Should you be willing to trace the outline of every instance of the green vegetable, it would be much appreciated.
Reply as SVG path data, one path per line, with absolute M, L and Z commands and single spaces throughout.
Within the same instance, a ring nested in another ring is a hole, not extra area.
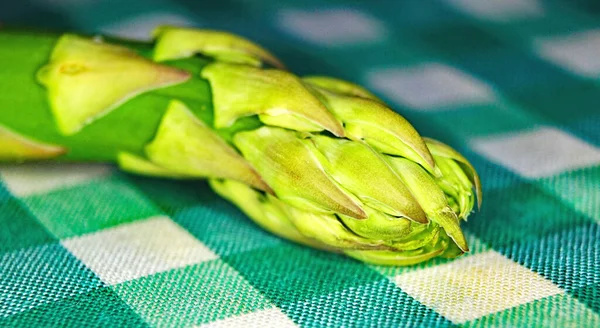
M 266 50 L 245 39 L 230 33 L 162 26 L 155 31 L 155 44 L 141 44 L 117 40 L 108 41 L 69 34 L 60 36 L 0 31 L 0 44 L 11 45 L 0 49 L 0 144 L 0 161 L 46 160 L 115 162 L 124 170 L 132 173 L 178 179 L 207 179 L 216 192 L 236 205 L 260 226 L 282 237 L 316 248 L 345 253 L 354 258 L 371 263 L 389 265 L 410 265 L 438 256 L 455 257 L 469 250 L 460 225 L 481 198 L 481 186 L 476 172 L 469 162 L 454 150 L 440 142 L 422 138 L 410 124 L 367 90 L 348 82 L 321 76 L 302 78 L 284 70 L 282 64 Z

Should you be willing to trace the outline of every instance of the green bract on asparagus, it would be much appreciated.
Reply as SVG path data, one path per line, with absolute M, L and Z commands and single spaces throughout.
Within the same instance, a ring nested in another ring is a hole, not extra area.
M 238 36 L 223 32 L 162 26 L 156 30 L 154 44 L 86 37 L 69 34 L 59 36 L 17 32 L 0 32 L 0 44 L 11 45 L 0 49 L 0 57 L 5 68 L 0 72 L 0 160 L 11 162 L 34 160 L 89 161 L 116 162 L 123 170 L 137 174 L 182 179 L 207 179 L 215 192 L 232 202 L 264 229 L 287 239 L 310 246 L 342 253 L 366 262 L 389 265 L 410 265 L 438 256 L 455 257 L 469 250 L 460 224 L 482 198 L 478 174 L 464 157 L 441 142 L 421 137 L 410 123 L 367 90 L 348 82 L 324 76 L 299 77 L 285 70 L 280 61 L 264 49 Z

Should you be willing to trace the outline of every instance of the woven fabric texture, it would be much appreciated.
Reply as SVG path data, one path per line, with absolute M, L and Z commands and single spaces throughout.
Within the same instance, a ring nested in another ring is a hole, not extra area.
M 472 251 L 457 260 L 435 260 L 413 267 L 382 267 L 366 265 L 348 258 L 295 245 L 264 232 L 230 204 L 214 195 L 204 182 L 178 182 L 127 175 L 108 165 L 0 165 L 0 327 L 369 327 L 600 327 L 600 7 L 596 1 L 486 0 L 404 1 L 239 0 L 217 1 L 119 0 L 0 1 L 0 23 L 5 26 L 106 33 L 145 40 L 156 24 L 178 24 L 228 30 L 257 41 L 275 53 L 298 74 L 325 74 L 347 79 L 369 87 L 413 123 L 422 134 L 445 141 L 469 158 L 483 177 L 484 205 L 464 226 Z

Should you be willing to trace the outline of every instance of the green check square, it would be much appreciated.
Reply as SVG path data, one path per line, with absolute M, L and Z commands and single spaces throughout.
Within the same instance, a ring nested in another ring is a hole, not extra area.
M 58 238 L 63 239 L 89 233 L 128 222 L 161 214 L 160 210 L 138 190 L 117 177 L 108 177 L 87 183 L 42 194 L 25 197 L 23 201 L 42 224 Z
M 402 290 L 391 281 L 386 278 L 378 281 L 345 289 L 328 294 L 324 293 L 316 297 L 306 300 L 302 299 L 297 302 L 286 305 L 281 309 L 301 327 L 429 327 L 444 328 L 456 327 L 452 322 L 434 310 L 421 303 Z
M 104 285 L 98 277 L 81 262 L 59 244 L 53 243 L 6 253 L 0 255 L 0 318 L 12 315 L 35 308 L 42 305 L 58 301 L 62 299 L 89 292 Z
M 224 260 L 238 271 L 254 286 L 268 297 L 279 307 L 284 307 L 297 302 L 378 281 L 386 279 L 364 264 L 344 256 L 316 250 L 296 245 L 284 244 L 276 247 L 259 249 L 223 257 Z
M 587 305 L 591 309 L 600 315 L 600 282 L 595 284 L 591 285 L 574 290 L 569 293 L 582 303 Z
M 572 297 L 568 295 L 561 294 L 528 303 L 496 313 L 465 323 L 463 327 L 570 327 L 600 327 L 600 316 Z
M 244 253 L 256 249 L 273 247 L 279 245 L 292 243 L 270 233 L 263 229 L 245 215 L 237 208 L 233 205 L 222 199 L 216 199 L 213 203 L 187 208 L 177 213 L 173 218 L 176 223 L 180 225 L 220 256 L 223 257 L 238 253 Z
M 515 100 L 525 108 L 535 111 L 559 123 L 574 122 L 588 117 L 597 113 L 600 106 L 600 97 L 598 97 L 598 87 L 596 82 L 588 81 L 576 81 L 576 83 L 570 82 L 565 85 L 565 81 L 561 81 L 552 87 L 542 87 L 532 88 L 512 95 Z
M 563 203 L 553 195 L 543 190 L 533 183 L 521 183 L 509 187 L 486 191 L 484 203 L 480 212 L 476 214 L 477 219 L 470 220 L 464 225 L 467 230 L 496 249 L 518 242 L 537 240 L 543 237 L 575 226 L 593 222 L 593 220 L 579 213 Z
M 4 202 L 12 198 L 12 196 L 10 193 L 6 188 L 2 182 L 1 177 L 0 180 L 0 203 Z
M 221 260 L 215 260 L 183 268 L 160 273 L 124 283 L 113 287 L 118 295 L 143 318 L 154 326 L 182 327 L 202 324 L 271 307 L 267 299 L 255 289 L 237 272 Z
M 489 104 L 481 104 L 469 105 L 448 110 L 437 112 L 430 118 L 442 126 L 447 127 L 457 134 L 465 138 L 470 138 L 512 132 L 528 129 L 534 127 L 538 122 L 534 118 L 523 111 L 509 104 L 503 103 L 493 103 Z
M 580 138 L 589 143 L 596 146 L 596 147 L 600 147 L 600 131 L 598 127 L 600 127 L 600 111 L 597 113 L 586 117 L 572 122 L 565 126 L 565 129 L 576 134 Z
M 597 166 L 568 172 L 552 177 L 542 179 L 537 182 L 541 187 L 556 196 L 564 202 L 581 213 L 594 219 L 600 223 L 600 166 Z
M 586 288 L 597 283 L 600 272 L 598 265 L 600 261 L 600 225 L 594 222 L 583 224 L 575 222 L 570 226 L 564 226 L 555 233 L 536 238 L 528 238 L 521 242 L 497 248 L 502 254 L 550 280 L 569 293 L 573 293 L 582 288 Z M 539 227 L 544 227 L 540 222 Z
M 3 193 L 3 189 L 0 185 L 0 228 L 0 253 L 26 248 L 48 243 L 55 241 L 54 237 L 29 213 L 17 199 L 13 198 L 7 193 Z
M 464 23 L 457 23 L 449 24 L 428 29 L 427 28 L 417 31 L 417 34 L 423 42 L 440 53 L 452 56 L 456 56 L 465 53 L 484 51 L 489 51 L 490 49 L 501 48 L 503 45 L 502 41 L 474 24 Z
M 210 189 L 205 181 L 193 180 L 186 181 L 147 177 L 126 174 L 122 174 L 122 178 L 140 191 L 160 209 L 171 216 L 184 209 L 203 203 L 209 204 L 219 197 Z
M 0 326 L 5 327 L 108 327 L 148 327 L 148 324 L 143 321 L 131 308 L 120 299 L 113 290 L 108 287 L 103 287 L 92 291 L 66 298 L 57 302 L 49 303 L 15 315 L 6 318 L 0 319 Z
M 578 80 L 567 72 L 539 57 L 538 55 L 527 52 L 517 47 L 504 47 L 487 51 L 475 52 L 462 54 L 453 60 L 454 63 L 472 74 L 480 77 L 495 86 L 502 94 L 504 98 L 511 99 L 512 93 L 521 94 L 526 94 L 527 89 L 541 90 L 545 87 L 552 88 L 558 83 L 563 86 L 577 84 Z

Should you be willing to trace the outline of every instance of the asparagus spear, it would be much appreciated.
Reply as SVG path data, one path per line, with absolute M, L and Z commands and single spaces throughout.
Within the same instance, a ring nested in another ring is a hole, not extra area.
M 73 34 L 55 35 L 0 31 L 0 44 L 11 45 L 0 49 L 3 66 L 0 77 L 0 161 L 15 162 L 38 160 L 114 162 L 130 173 L 182 179 L 207 179 L 215 192 L 232 202 L 258 224 L 276 235 L 313 247 L 344 253 L 365 262 L 388 265 L 411 265 L 437 256 L 455 257 L 469 250 L 460 225 L 481 198 L 479 178 L 471 164 L 457 152 L 441 142 L 421 137 L 411 124 L 367 90 L 348 82 L 324 76 L 299 77 L 285 70 L 281 62 L 266 50 L 244 38 L 224 32 L 160 26 L 155 32 L 155 42 L 148 44 L 113 39 L 91 38 Z

